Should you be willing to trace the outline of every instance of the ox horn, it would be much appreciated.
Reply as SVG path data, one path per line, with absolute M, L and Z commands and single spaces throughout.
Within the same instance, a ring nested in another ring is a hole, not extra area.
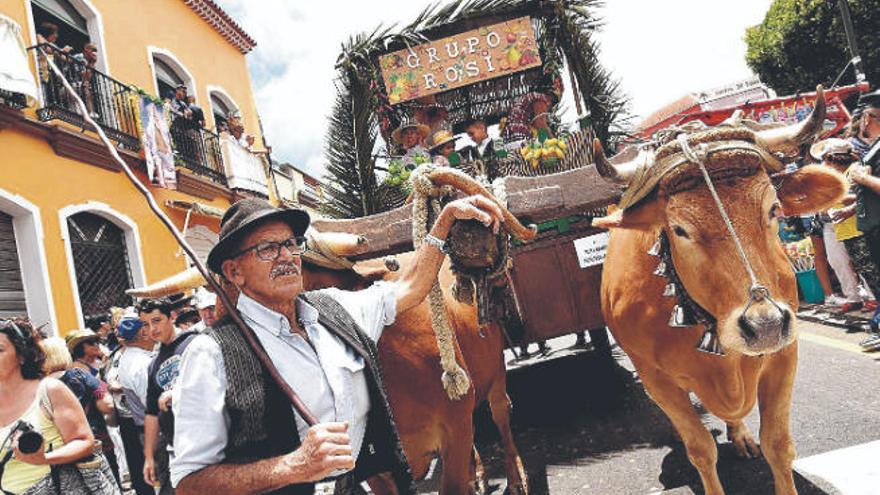
M 816 89 L 816 99 L 814 108 L 809 116 L 802 121 L 788 126 L 763 130 L 756 133 L 768 150 L 772 152 L 796 153 L 798 147 L 811 141 L 816 135 L 822 131 L 826 112 L 826 104 L 823 87 L 819 85 Z
M 438 167 L 429 174 L 430 180 L 436 185 L 447 185 L 459 190 L 468 195 L 481 195 L 496 203 L 501 209 L 504 220 L 503 228 L 516 238 L 522 241 L 532 241 L 536 236 L 538 228 L 534 225 L 525 226 L 482 185 L 472 178 L 457 170 L 446 167 Z
M 127 295 L 142 298 L 154 298 L 161 297 L 197 288 L 206 285 L 207 282 L 196 267 L 192 267 L 188 269 L 144 287 L 129 289 L 125 291 Z
M 638 158 L 616 165 L 610 162 L 604 153 L 600 140 L 596 138 L 593 140 L 594 158 L 595 165 L 598 172 L 602 177 L 618 184 L 627 185 L 633 177 L 639 166 L 640 162 Z
M 342 232 L 320 232 L 313 229 L 310 233 L 311 237 L 338 256 L 343 257 L 353 256 L 358 254 L 362 254 L 368 247 L 367 239 L 363 236 Z

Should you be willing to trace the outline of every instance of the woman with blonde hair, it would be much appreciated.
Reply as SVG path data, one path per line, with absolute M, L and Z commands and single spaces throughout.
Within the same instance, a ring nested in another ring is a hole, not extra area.
M 73 361 L 69 352 L 65 340 L 59 337 L 53 337 L 42 340 L 40 343 L 46 357 L 43 367 L 44 374 L 48 377 L 59 379 L 72 364 Z

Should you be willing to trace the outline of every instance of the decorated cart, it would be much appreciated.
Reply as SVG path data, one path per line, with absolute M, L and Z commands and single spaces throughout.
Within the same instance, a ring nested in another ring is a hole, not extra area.
M 511 345 L 540 341 L 575 332 L 589 331 L 596 348 L 608 351 L 608 340 L 600 310 L 599 291 L 607 233 L 593 227 L 590 222 L 619 197 L 619 188 L 601 179 L 592 163 L 593 139 L 611 146 L 626 103 L 617 93 L 617 85 L 596 60 L 597 47 L 591 36 L 598 24 L 592 0 L 533 1 L 501 0 L 472 0 L 431 7 L 401 31 L 380 30 L 352 38 L 344 47 L 337 64 L 339 93 L 328 134 L 329 170 L 340 180 L 324 189 L 331 202 L 327 211 L 340 219 L 315 221 L 318 230 L 353 232 L 368 238 L 370 248 L 360 259 L 396 254 L 413 249 L 413 207 L 405 201 L 412 196 L 411 175 L 418 166 L 433 163 L 456 168 L 478 179 L 523 222 L 537 225 L 538 235 L 532 242 L 509 245 L 497 259 L 476 270 L 475 281 L 502 274 L 511 289 L 499 317 L 486 298 L 477 297 L 481 318 L 498 317 L 509 332 Z M 497 134 L 487 146 L 487 139 L 468 149 L 447 147 L 441 158 L 436 151 L 470 129 L 476 121 Z M 576 116 L 571 125 L 562 124 L 563 107 Z

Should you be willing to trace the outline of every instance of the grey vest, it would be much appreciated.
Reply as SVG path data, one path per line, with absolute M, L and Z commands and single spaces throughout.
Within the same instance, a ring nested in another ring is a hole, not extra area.
M 226 406 L 231 422 L 228 442 L 225 452 L 225 462 L 245 463 L 289 453 L 301 446 L 293 411 L 287 398 L 271 378 L 250 348 L 241 332 L 231 319 L 225 318 L 206 332 L 219 344 L 223 357 L 227 381 Z M 371 404 L 364 441 L 354 470 L 337 481 L 336 494 L 351 494 L 358 483 L 378 473 L 391 472 L 400 495 L 415 494 L 411 473 L 402 448 L 385 391 L 375 343 L 367 337 L 343 307 L 327 294 L 312 292 L 299 296 L 318 310 L 320 324 L 364 359 Z M 310 494 L 314 492 L 314 484 L 291 485 L 272 494 Z

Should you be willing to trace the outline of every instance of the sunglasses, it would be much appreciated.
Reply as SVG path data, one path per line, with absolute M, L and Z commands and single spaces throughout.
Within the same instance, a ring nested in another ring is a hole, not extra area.
M 27 338 L 24 332 L 14 321 L 10 320 L 0 320 L 0 329 L 4 330 L 9 329 L 13 330 L 16 334 L 21 340 L 26 341 Z

